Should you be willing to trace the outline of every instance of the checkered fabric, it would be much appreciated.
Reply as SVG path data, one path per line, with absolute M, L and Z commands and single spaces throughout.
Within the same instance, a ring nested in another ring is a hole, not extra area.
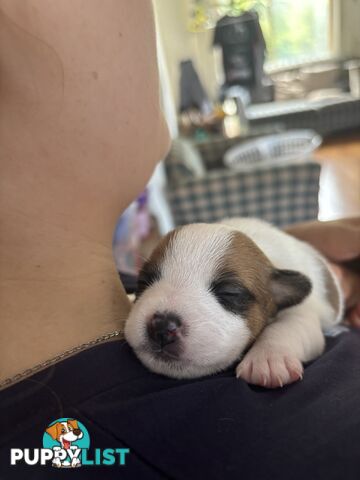
M 180 225 L 196 222 L 215 222 L 227 217 L 247 216 L 256 217 L 266 220 L 280 227 L 297 222 L 315 219 L 318 213 L 318 199 L 320 166 L 311 160 L 307 162 L 273 166 L 267 166 L 249 171 L 239 172 L 230 171 L 225 169 L 212 171 L 202 178 L 194 178 L 177 185 L 173 184 L 168 184 L 166 194 L 176 225 Z
M 353 98 L 349 95 L 344 95 L 344 98 L 338 101 L 316 102 L 304 101 L 298 101 L 280 102 L 263 106 L 257 105 L 249 107 L 247 114 L 249 119 L 249 123 L 252 128 L 274 122 L 281 124 L 286 125 L 287 130 L 294 129 L 312 129 L 323 136 L 329 135 L 336 132 L 360 127 L 360 99 Z
M 330 105 L 323 107 L 321 111 L 321 121 L 319 126 L 324 135 L 330 134 L 339 130 L 353 129 L 360 126 L 360 99 L 353 99 L 352 101 L 340 102 L 334 106 Z

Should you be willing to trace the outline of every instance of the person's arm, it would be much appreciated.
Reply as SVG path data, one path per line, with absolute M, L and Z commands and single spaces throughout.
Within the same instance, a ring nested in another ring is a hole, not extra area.
M 335 273 L 338 277 L 342 286 L 346 301 L 347 313 L 347 320 L 354 326 L 360 327 L 360 217 L 356 217 L 324 222 L 319 221 L 315 221 L 292 225 L 286 229 L 287 233 L 309 243 L 327 257 Z

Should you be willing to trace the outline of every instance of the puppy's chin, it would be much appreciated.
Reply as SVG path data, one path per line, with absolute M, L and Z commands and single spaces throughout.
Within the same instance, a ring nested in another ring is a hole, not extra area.
M 215 364 L 197 365 L 194 361 L 187 358 L 180 358 L 182 357 L 172 358 L 164 354 L 163 356 L 144 350 L 141 351 L 134 349 L 137 356 L 144 365 L 153 372 L 158 374 L 177 379 L 193 379 L 217 373 L 223 371 L 235 362 L 240 357 L 238 356 L 235 358 Z

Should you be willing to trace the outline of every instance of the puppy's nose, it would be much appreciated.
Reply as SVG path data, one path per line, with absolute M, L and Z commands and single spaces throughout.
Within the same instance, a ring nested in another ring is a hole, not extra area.
M 81 432 L 81 430 L 79 429 L 74 429 L 73 431 L 74 435 L 79 436 Z
M 181 320 L 179 316 L 172 312 L 158 313 L 157 311 L 151 319 L 149 323 L 147 328 L 149 337 L 161 347 L 173 343 L 177 341 L 181 325 Z

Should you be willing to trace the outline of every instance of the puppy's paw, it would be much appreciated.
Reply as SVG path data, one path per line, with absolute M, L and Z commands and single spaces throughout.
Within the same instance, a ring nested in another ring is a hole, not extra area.
M 52 462 L 52 466 L 57 468 L 61 468 L 62 467 L 61 460 L 57 457 L 58 458 L 54 458 Z
M 248 383 L 261 386 L 268 388 L 279 388 L 303 378 L 303 365 L 297 358 L 290 353 L 282 353 L 269 349 L 268 351 L 256 349 L 251 349 L 245 356 L 236 369 L 236 376 L 243 379 Z
M 80 459 L 78 458 L 73 458 L 71 462 L 71 467 L 79 467 L 81 466 Z

